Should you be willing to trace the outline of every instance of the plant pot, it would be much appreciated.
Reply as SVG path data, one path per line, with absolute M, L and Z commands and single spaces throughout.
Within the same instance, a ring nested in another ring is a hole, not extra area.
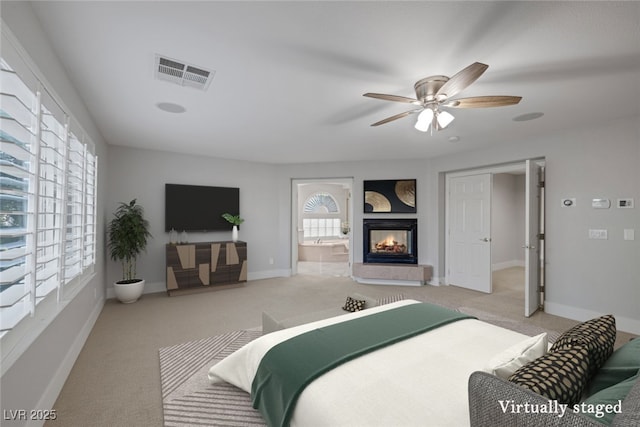
M 127 283 L 127 281 L 120 281 L 114 283 L 114 289 L 115 295 L 118 300 L 123 303 L 133 303 L 137 301 L 143 293 L 145 282 L 145 280 L 141 279 L 136 279 L 138 280 L 132 283 Z
M 233 225 L 232 230 L 232 240 L 233 242 L 237 242 L 238 240 L 238 229 L 237 225 Z

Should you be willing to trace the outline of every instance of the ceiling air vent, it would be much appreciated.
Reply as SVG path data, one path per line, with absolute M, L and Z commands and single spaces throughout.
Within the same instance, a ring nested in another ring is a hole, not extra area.
M 207 89 L 215 73 L 213 70 L 209 70 L 186 63 L 158 55 L 156 55 L 155 74 L 157 79 L 168 81 L 183 86 L 187 86 L 203 90 Z

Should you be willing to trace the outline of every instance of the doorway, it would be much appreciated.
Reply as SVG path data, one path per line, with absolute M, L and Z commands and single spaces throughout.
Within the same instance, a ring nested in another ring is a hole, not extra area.
M 353 178 L 325 178 L 321 179 L 292 179 L 292 231 L 291 254 L 292 275 L 300 274 L 347 277 L 351 276 L 352 254 L 351 228 L 352 220 L 352 195 Z
M 446 174 L 445 218 L 446 222 L 445 247 L 445 261 L 446 283 L 487 293 L 494 293 L 494 283 L 502 293 L 506 284 L 510 291 L 521 295 L 525 316 L 529 318 L 542 304 L 544 244 L 544 159 L 536 159 L 512 164 Z

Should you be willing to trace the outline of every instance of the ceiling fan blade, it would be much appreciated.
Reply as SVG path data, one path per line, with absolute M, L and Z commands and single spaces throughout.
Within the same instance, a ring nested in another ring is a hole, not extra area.
M 406 97 L 401 96 L 384 94 L 374 93 L 366 93 L 362 95 L 364 96 L 379 99 L 390 101 L 408 103 L 416 104 L 417 105 L 421 105 L 417 99 Z
M 386 118 L 375 123 L 371 124 L 371 126 L 378 126 L 407 116 L 414 113 L 422 111 L 424 109 L 416 109 L 412 110 L 406 111 L 405 112 L 397 114 L 393 116 Z
M 476 97 L 462 98 L 445 102 L 442 106 L 453 108 L 483 108 L 507 106 L 518 104 L 522 98 L 518 96 L 480 96 Z
M 441 87 L 436 94 L 436 99 L 442 99 L 451 98 L 470 85 L 484 73 L 489 66 L 485 64 L 476 62 L 462 70 L 453 76 L 445 83 Z

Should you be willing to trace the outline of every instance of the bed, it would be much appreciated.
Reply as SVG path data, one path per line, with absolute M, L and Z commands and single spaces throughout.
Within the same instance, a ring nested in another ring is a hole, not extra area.
M 290 414 L 283 420 L 273 422 L 267 409 L 259 407 L 269 425 L 314 426 L 387 426 L 391 425 L 414 426 L 469 426 L 467 383 L 472 372 L 486 369 L 488 362 L 498 354 L 531 337 L 471 318 L 454 320 L 348 360 L 320 375 L 302 389 L 295 398 Z M 244 347 L 210 368 L 208 375 L 211 382 L 228 382 L 249 393 L 261 367 L 261 361 L 273 349 L 295 337 L 357 319 L 368 322 L 373 321 L 376 315 L 388 315 L 385 311 L 398 310 L 416 304 L 424 304 L 414 300 L 404 300 L 393 303 L 306 324 L 264 335 Z M 290 360 L 301 359 L 295 353 Z

